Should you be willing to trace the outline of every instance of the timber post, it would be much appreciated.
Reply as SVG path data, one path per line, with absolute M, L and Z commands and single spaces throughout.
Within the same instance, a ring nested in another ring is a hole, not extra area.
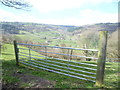
M 16 65 L 20 65 L 17 63 L 19 63 L 18 58 L 18 52 L 17 43 L 14 39 L 14 48 L 16 61 Z
M 99 38 L 100 36 L 99 47 L 98 58 L 97 65 L 97 69 L 96 80 L 96 84 L 94 85 L 99 86 L 101 87 L 103 85 L 104 81 L 104 76 L 105 66 L 106 58 L 106 54 L 107 40 L 107 35 L 108 31 L 100 31 L 100 35 Z

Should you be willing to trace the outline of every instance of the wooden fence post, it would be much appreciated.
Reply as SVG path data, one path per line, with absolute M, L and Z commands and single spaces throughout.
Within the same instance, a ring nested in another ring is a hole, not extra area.
M 20 65 L 17 63 L 19 63 L 18 58 L 18 52 L 17 43 L 14 39 L 14 48 L 16 61 L 16 65 Z
M 96 80 L 96 84 L 94 85 L 98 86 L 102 86 L 103 85 L 104 77 L 105 66 L 106 58 L 106 53 L 107 39 L 107 35 L 108 31 L 100 31 L 100 36 L 99 47 L 98 58 L 97 65 L 98 63 L 97 68 Z

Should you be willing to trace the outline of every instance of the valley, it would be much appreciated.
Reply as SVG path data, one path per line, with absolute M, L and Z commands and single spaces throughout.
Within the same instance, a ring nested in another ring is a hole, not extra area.
M 32 44 L 46 45 L 53 46 L 67 47 L 80 48 L 84 48 L 86 44 L 86 48 L 91 49 L 98 49 L 99 37 L 99 31 L 102 30 L 107 30 L 108 32 L 108 58 L 116 58 L 118 57 L 117 48 L 118 38 L 117 27 L 117 23 L 100 23 L 92 25 L 77 26 L 61 25 L 44 24 L 32 23 L 14 22 L 2 22 L 0 23 L 3 31 L 2 35 L 2 39 L 3 43 L 13 43 L 13 40 L 15 40 L 21 43 Z M 115 39 L 114 43 L 111 43 L 111 40 L 112 42 L 114 38 Z M 112 48 L 114 49 L 111 49 Z

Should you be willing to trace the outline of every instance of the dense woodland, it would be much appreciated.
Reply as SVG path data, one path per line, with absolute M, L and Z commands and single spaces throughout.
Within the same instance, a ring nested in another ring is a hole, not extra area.
M 58 25 L 44 24 L 32 23 L 14 22 L 0 22 L 2 34 L 2 37 L 0 41 L 4 43 L 11 43 L 14 41 L 12 40 L 17 40 L 18 42 L 25 43 L 37 44 L 46 45 L 54 46 L 71 47 L 80 48 L 84 48 L 85 45 L 87 47 L 85 48 L 94 49 L 98 49 L 99 35 L 99 31 L 102 30 L 108 30 L 108 38 L 107 53 L 107 57 L 110 58 L 118 58 L 118 38 L 117 27 L 117 23 L 100 23 L 92 25 L 76 26 Z

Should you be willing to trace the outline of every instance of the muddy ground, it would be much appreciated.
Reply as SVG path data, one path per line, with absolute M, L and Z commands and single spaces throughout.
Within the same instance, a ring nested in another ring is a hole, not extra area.
M 16 83 L 10 84 L 7 85 L 7 84 L 2 83 L 2 86 L 3 90 L 7 90 L 6 89 L 8 90 L 12 88 L 50 88 L 54 88 L 55 82 L 52 82 L 48 80 L 46 80 L 42 78 L 35 76 L 22 73 L 14 73 L 13 77 L 14 76 L 17 77 L 21 80 L 20 81 Z M 25 87 L 26 86 L 22 87 L 24 85 L 25 85 L 26 84 L 28 85 Z

